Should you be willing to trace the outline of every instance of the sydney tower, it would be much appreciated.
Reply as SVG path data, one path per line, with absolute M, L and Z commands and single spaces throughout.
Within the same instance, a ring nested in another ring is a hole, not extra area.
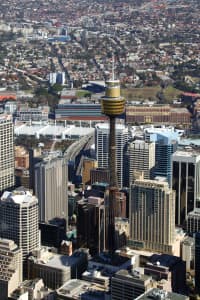
M 110 124 L 109 139 L 109 166 L 110 174 L 109 193 L 108 202 L 106 206 L 106 248 L 111 252 L 113 252 L 115 248 L 115 217 L 120 217 L 120 209 L 118 206 L 117 195 L 119 191 L 118 187 L 116 165 L 116 152 L 115 129 L 115 124 L 116 118 L 123 114 L 125 109 L 125 99 L 120 96 L 120 84 L 119 80 L 115 80 L 113 75 L 113 79 L 106 82 L 106 89 L 105 96 L 101 98 L 101 102 L 102 112 L 109 117 Z

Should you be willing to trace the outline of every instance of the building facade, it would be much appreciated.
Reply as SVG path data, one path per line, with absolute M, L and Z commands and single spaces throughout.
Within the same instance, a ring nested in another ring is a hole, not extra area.
M 96 125 L 95 134 L 95 141 L 96 155 L 98 163 L 98 167 L 101 168 L 108 168 L 109 164 L 109 126 L 106 122 L 102 124 L 98 124 Z M 119 187 L 123 187 L 123 182 L 124 162 L 124 154 L 125 146 L 128 140 L 128 130 L 125 126 L 120 124 L 116 124 L 116 130 L 115 128 L 116 136 L 116 166 L 118 183 Z
M 34 251 L 32 256 L 28 258 L 28 279 L 42 278 L 46 287 L 54 290 L 60 287 L 66 282 L 72 278 L 80 278 L 82 274 L 87 268 L 87 253 L 81 250 L 74 251 L 73 255 L 70 256 L 57 254 L 52 252 L 50 252 L 48 248 L 42 248 L 38 251 Z
M 133 245 L 139 243 L 141 248 L 150 249 L 148 250 L 158 251 L 171 254 L 173 251 L 173 245 L 175 237 L 175 193 L 168 186 L 167 182 L 160 182 L 153 180 L 136 180 L 134 184 L 131 187 L 130 211 L 129 215 L 130 219 L 130 238 L 133 242 Z
M 200 234 L 199 232 L 195 234 L 195 288 L 199 295 L 200 291 Z
M 12 192 L 4 192 L 1 198 L 0 205 L 0 237 L 13 240 L 22 250 L 24 260 L 26 257 L 31 251 L 40 247 L 40 236 L 38 226 L 38 202 L 37 198 L 27 191 L 21 190 L 16 190 Z
M 91 169 L 90 174 L 91 184 L 93 184 L 97 182 L 107 182 L 108 184 L 108 181 L 109 183 L 110 173 L 108 168 L 94 168 L 96 169 Z
M 189 151 L 184 150 L 180 150 L 175 152 L 172 157 L 173 168 L 172 185 L 173 188 L 176 192 L 176 225 L 183 225 L 183 223 L 186 219 L 189 212 L 191 212 L 196 208 L 200 208 L 200 153 L 190 149 Z
M 171 107 L 168 105 L 154 105 L 150 106 L 144 105 L 130 105 L 126 107 L 126 122 L 130 124 L 140 123 L 141 124 L 171 124 L 173 125 L 180 124 L 186 128 L 187 128 L 192 125 L 191 124 L 191 113 L 185 108 L 181 107 L 177 108 Z
M 90 184 L 91 184 L 91 178 L 90 173 L 92 169 L 97 168 L 98 164 L 97 161 L 91 158 L 85 158 L 83 161 L 83 166 L 82 177 L 82 181 L 84 186 Z
M 170 292 L 171 291 L 182 294 L 185 294 L 186 290 L 187 290 L 186 285 L 186 263 L 179 257 L 173 255 L 163 254 L 154 254 L 149 258 L 149 262 L 147 262 L 145 267 L 144 270 L 144 274 L 154 277 L 152 278 L 157 281 L 157 287 L 162 288 Z
M 8 298 L 11 294 L 18 286 L 22 281 L 22 251 L 14 242 L 14 241 L 6 239 L 1 239 L 0 237 L 0 294 L 1 300 L 7 300 Z
M 172 182 L 172 155 L 177 149 L 179 138 L 178 132 L 166 128 L 149 128 L 145 130 L 145 141 L 148 141 L 155 142 L 155 165 L 153 175 L 154 173 L 154 177 L 161 177 L 165 178 L 169 185 L 170 188 L 171 186 Z
M 15 119 L 19 120 L 20 121 L 26 122 L 31 121 L 46 121 L 48 120 L 49 112 L 49 107 L 47 106 L 39 107 L 35 108 L 31 108 L 26 105 L 27 106 L 22 106 L 17 109 L 15 113 Z
M 80 103 L 76 102 L 78 103 L 59 103 L 56 108 L 55 111 L 55 119 L 57 120 L 61 120 L 82 121 L 96 121 L 96 122 L 100 121 L 104 121 L 108 118 L 107 117 L 101 113 L 101 105 L 97 103 Z
M 112 300 L 130 300 L 134 299 L 139 296 L 153 287 L 152 277 L 142 274 L 140 274 L 140 272 L 132 270 L 132 272 L 128 272 L 127 270 L 119 270 L 111 279 L 111 294 Z
M 67 192 L 67 165 L 65 161 L 62 157 L 58 157 L 54 158 L 49 157 L 41 162 L 35 165 L 35 192 L 39 202 L 39 218 L 40 222 L 47 222 L 52 219 L 57 218 L 64 218 L 67 220 L 68 215 Z
M 78 247 L 85 247 L 89 248 L 91 253 L 94 254 L 104 251 L 105 247 L 105 232 L 104 234 L 105 226 L 105 210 L 103 200 L 102 198 L 94 197 L 88 197 L 88 199 L 78 201 L 77 210 L 78 210 L 77 225 L 77 235 Z
M 200 230 L 200 210 L 199 208 L 195 208 L 194 210 L 188 213 L 186 220 L 186 229 L 188 234 L 193 235 L 195 233 L 199 232 Z
M 141 171 L 144 173 L 144 179 L 152 179 L 153 173 L 153 169 L 155 165 L 155 143 L 151 142 L 146 142 L 142 140 L 136 140 L 129 144 L 128 149 L 129 172 L 129 184 L 131 184 L 133 179 L 133 176 L 134 172 Z
M 0 194 L 7 189 L 9 189 L 13 188 L 15 184 L 14 171 L 15 166 L 14 153 L 14 140 L 13 125 L 12 118 L 9 116 L 4 115 L 0 117 Z

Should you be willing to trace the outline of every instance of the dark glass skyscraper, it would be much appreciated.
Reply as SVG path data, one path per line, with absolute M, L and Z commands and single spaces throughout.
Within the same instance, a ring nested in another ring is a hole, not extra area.
M 177 151 L 173 154 L 172 158 L 173 166 L 173 170 L 172 187 L 176 192 L 176 224 L 182 226 L 187 217 L 189 212 L 193 211 L 194 207 L 200 207 L 200 203 L 199 199 L 200 195 L 200 154 L 190 149 L 189 151 L 183 150 L 185 151 Z

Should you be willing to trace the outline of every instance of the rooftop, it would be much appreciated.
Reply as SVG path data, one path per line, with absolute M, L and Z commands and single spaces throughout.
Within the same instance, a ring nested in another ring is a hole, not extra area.
M 15 131 L 15 135 L 23 135 L 34 136 L 39 137 L 40 135 L 43 136 L 50 136 L 53 138 L 57 138 L 64 139 L 69 138 L 72 136 L 82 136 L 90 134 L 94 132 L 94 129 L 89 127 L 77 127 L 73 125 L 61 126 L 63 125 L 39 124 L 31 124 L 33 125 L 27 124 L 22 124 L 24 125 L 15 126 L 14 133 Z
M 189 300 L 189 297 L 179 294 L 171 292 L 166 292 L 166 291 L 155 288 L 152 289 L 140 296 L 135 299 L 138 300 L 172 300 Z
M 150 257 L 150 261 L 153 265 L 154 264 L 158 265 L 158 262 L 160 266 L 168 267 L 170 268 L 174 266 L 174 265 L 178 263 L 177 262 L 181 261 L 181 258 L 176 256 L 165 254 L 160 254 L 162 255 L 157 254 L 153 254 L 151 258 Z
M 197 149 L 193 149 L 190 147 L 186 148 L 186 146 L 184 150 L 177 150 L 172 156 L 172 160 L 179 161 L 185 162 L 183 161 L 185 161 L 193 163 L 198 163 L 196 162 L 200 161 L 200 148 L 198 152 Z
M 29 192 L 30 191 L 20 190 L 14 190 L 13 192 L 5 191 L 2 196 L 1 199 L 1 201 L 6 202 L 11 202 L 13 203 L 22 205 L 23 204 L 31 204 L 32 202 L 37 200 L 38 199 Z
M 108 122 L 106 123 L 100 123 L 96 124 L 96 125 L 95 127 L 99 129 L 106 130 L 107 130 L 111 127 L 110 126 Z M 126 129 L 125 125 L 117 123 L 116 124 L 116 130 L 122 130 Z
M 66 267 L 70 267 L 75 264 L 77 263 L 77 262 L 83 254 L 82 252 L 76 252 L 71 256 L 57 254 L 47 251 L 43 251 L 42 255 L 41 256 L 37 261 L 37 262 L 35 263 L 44 265 L 58 269 L 65 269 Z
M 68 281 L 62 286 L 57 290 L 57 294 L 61 296 L 66 296 L 70 298 L 68 299 L 72 299 L 69 297 L 73 297 L 73 299 L 79 299 L 80 295 L 83 294 L 90 292 L 103 293 L 104 291 L 104 290 L 100 285 L 85 281 L 77 279 L 72 279 Z
M 135 268 L 137 269 L 134 269 L 129 272 L 129 271 L 124 269 L 120 270 L 116 273 L 115 277 L 120 278 L 125 278 L 126 276 L 126 280 L 136 280 L 138 279 L 140 281 L 148 281 L 152 279 L 150 276 L 146 275 L 145 275 L 139 270 L 138 269 L 140 268 Z
M 10 115 L 3 114 L 1 115 L 0 116 L 0 122 L 10 120 L 12 120 L 12 116 Z
M 193 138 L 181 139 L 179 143 L 180 145 L 187 146 L 191 146 L 189 145 L 194 146 L 200 146 L 200 139 L 198 135 L 197 138 Z
M 100 254 L 92 259 L 92 261 L 99 263 L 111 265 L 115 266 L 119 266 L 127 262 L 129 259 L 125 257 L 123 257 L 117 254 L 111 255 L 108 253 L 100 253 Z

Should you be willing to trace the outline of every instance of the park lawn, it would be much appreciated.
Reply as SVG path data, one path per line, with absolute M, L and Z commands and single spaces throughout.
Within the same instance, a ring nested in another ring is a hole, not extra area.
M 85 97 L 89 97 L 91 94 L 91 92 L 89 91 L 83 90 L 79 90 L 76 92 L 76 96 L 79 98 Z
M 172 86 L 168 86 L 168 87 L 164 89 L 164 96 L 167 102 L 171 102 L 172 101 L 175 99 L 179 98 L 179 97 L 183 91 L 177 89 Z
M 145 100 L 150 99 L 148 100 L 158 101 L 157 94 L 160 90 L 161 92 L 161 88 L 158 84 L 158 86 L 146 87 L 136 88 L 132 88 L 122 89 L 121 92 L 122 96 L 124 96 L 127 101 L 136 101 Z M 178 98 L 182 91 L 177 89 L 172 86 L 168 86 L 163 90 L 164 96 L 166 100 L 166 103 L 170 103 L 171 102 L 175 99 Z
M 133 100 L 133 101 L 140 100 L 147 100 L 145 99 L 157 100 L 156 95 L 160 90 L 160 86 L 153 86 L 151 87 L 146 87 L 136 88 L 132 88 L 122 89 L 121 93 L 126 99 L 130 101 Z

